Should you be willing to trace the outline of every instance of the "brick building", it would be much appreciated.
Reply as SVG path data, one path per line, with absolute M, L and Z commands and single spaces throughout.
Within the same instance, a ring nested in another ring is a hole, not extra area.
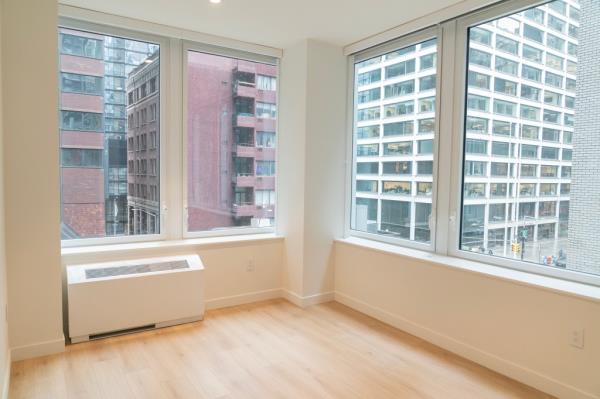
M 236 226 L 268 226 L 273 224 L 275 208 L 276 79 L 276 66 L 269 65 L 194 52 L 188 52 L 188 87 L 193 88 L 188 91 L 188 231 L 197 231 Z
M 152 234 L 160 232 L 159 203 L 159 182 L 160 178 L 159 167 L 159 142 L 160 72 L 159 52 L 155 52 L 136 68 L 131 71 L 127 79 L 127 95 L 128 99 L 127 112 L 128 119 L 127 140 L 128 190 L 127 202 L 129 225 L 129 234 Z

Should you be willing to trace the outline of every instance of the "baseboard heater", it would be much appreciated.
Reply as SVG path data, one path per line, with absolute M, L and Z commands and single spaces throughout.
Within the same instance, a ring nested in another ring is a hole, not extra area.
M 72 343 L 76 343 L 118 335 L 202 320 L 204 315 L 204 298 L 203 265 L 198 255 L 187 255 L 89 264 L 67 265 L 69 336 Z

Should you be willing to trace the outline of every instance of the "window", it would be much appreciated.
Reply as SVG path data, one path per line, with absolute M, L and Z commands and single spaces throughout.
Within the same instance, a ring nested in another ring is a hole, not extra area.
M 102 77 L 62 72 L 61 75 L 61 92 L 67 93 L 65 92 L 104 96 L 102 81 Z
M 376 69 L 374 70 L 362 73 L 357 75 L 357 85 L 360 86 L 369 84 L 377 82 L 381 80 L 381 69 Z
M 546 85 L 552 86 L 558 88 L 562 88 L 563 84 L 563 80 L 562 76 L 553 73 L 547 72 L 546 71 L 545 77 L 545 81 Z
M 81 149 L 71 148 L 63 148 L 61 151 L 61 166 L 69 168 L 79 167 L 80 168 L 102 168 L 102 150 Z
M 433 139 L 413 138 L 415 133 L 422 135 L 435 133 L 436 123 L 436 40 L 428 40 L 414 45 L 401 47 L 391 52 L 387 51 L 385 57 L 377 56 L 355 62 L 356 88 L 360 87 L 361 65 L 369 64 L 368 68 L 378 68 L 384 71 L 385 79 L 395 79 L 383 87 L 383 99 L 374 99 L 378 106 L 366 108 L 358 106 L 354 109 L 356 153 L 354 170 L 357 175 L 376 174 L 380 171 L 377 164 L 381 163 L 381 174 L 388 179 L 381 182 L 380 194 L 372 186 L 366 187 L 358 179 L 354 185 L 352 207 L 351 230 L 357 233 L 370 233 L 382 239 L 404 239 L 427 245 L 431 239 L 428 223 L 431 211 L 433 168 Z M 380 108 L 386 123 L 382 123 L 382 135 L 363 129 L 363 121 L 379 119 Z M 418 69 L 428 71 L 424 77 L 406 79 Z M 408 100 L 383 103 L 387 98 L 410 96 Z M 412 97 L 418 92 L 427 91 L 427 97 Z M 368 138 L 378 142 L 360 143 L 360 138 Z M 362 90 L 356 90 L 357 104 Z M 392 64 L 382 65 L 388 59 L 393 59 Z M 413 155 L 418 155 L 418 161 L 411 161 Z M 400 137 L 390 143 L 390 137 Z M 361 156 L 375 157 L 361 160 Z
M 60 39 L 60 50 L 62 54 L 73 56 L 99 59 L 103 59 L 103 42 L 102 38 L 92 38 L 85 34 L 77 35 L 73 30 L 71 34 L 61 32 L 59 33 Z
M 275 119 L 277 116 L 277 111 L 276 104 L 271 103 L 267 103 L 257 102 L 256 105 L 256 115 L 258 118 Z
M 187 90 L 186 105 L 188 122 L 186 135 L 187 147 L 187 186 L 186 194 L 187 210 L 185 227 L 188 233 L 206 232 L 229 229 L 272 227 L 275 222 L 276 193 L 275 189 L 277 133 L 276 129 L 277 103 L 273 94 L 256 94 L 243 90 L 244 87 L 254 87 L 265 92 L 277 90 L 278 71 L 275 65 L 263 62 L 248 61 L 220 55 L 214 55 L 190 49 L 185 51 L 185 73 L 187 77 Z M 357 147 L 357 154 L 367 156 L 378 152 L 378 146 Z M 378 127 L 367 126 L 362 130 L 363 138 L 378 134 Z M 228 139 L 238 146 L 225 145 Z
M 501 115 L 512 116 L 516 116 L 517 104 L 506 101 L 500 100 L 494 100 L 494 113 Z
M 425 70 L 430 68 L 434 68 L 436 64 L 436 53 L 432 53 L 420 57 L 420 70 Z
M 374 88 L 368 90 L 362 91 L 358 93 L 358 103 L 362 103 L 374 101 L 379 100 L 379 99 L 381 95 L 381 89 L 379 88 Z
M 384 91 L 385 98 L 395 97 L 409 94 L 414 93 L 415 89 L 415 81 L 411 79 L 407 81 L 397 83 L 390 85 L 385 86 Z M 359 100 L 360 103 L 360 97 Z
M 464 150 L 468 153 L 475 154 L 487 154 L 487 141 L 483 140 L 471 139 L 467 139 L 466 142 L 465 146 L 466 150 Z
M 541 82 L 542 71 L 539 69 L 525 65 L 523 65 L 522 68 L 522 76 L 524 79 L 533 80 L 531 81 Z
M 494 90 L 497 92 L 509 95 L 516 96 L 517 94 L 517 83 L 512 81 L 496 77 L 494 80 Z
M 270 91 L 276 91 L 277 87 L 276 84 L 278 79 L 274 76 L 262 75 L 257 75 L 257 87 L 259 90 Z
M 380 107 L 373 107 L 369 108 L 358 110 L 357 115 L 357 120 L 360 121 L 365 121 L 379 119 L 380 117 Z
M 392 117 L 410 114 L 414 114 L 414 100 L 407 101 L 388 105 L 384 106 L 384 114 L 387 119 Z
M 385 67 L 385 73 L 386 79 L 389 79 L 395 77 L 407 75 L 415 72 L 415 59 L 405 61 Z
M 478 50 L 474 49 L 470 49 L 469 52 L 469 62 L 470 62 L 477 65 L 484 66 L 484 67 L 491 68 L 491 54 Z
M 562 96 L 561 94 L 546 90 L 545 92 L 544 90 L 544 103 L 556 106 L 560 106 L 562 102 Z
M 502 57 L 496 56 L 495 61 L 495 67 L 496 71 L 516 76 L 518 73 L 518 63 L 508 59 Z
M 412 172 L 412 161 L 400 161 L 398 162 L 383 162 L 383 175 L 410 175 Z
M 496 49 L 502 51 L 512 54 L 517 54 L 519 49 L 519 43 L 515 40 L 510 39 L 506 37 L 500 35 L 496 35 Z M 518 31 L 518 26 L 517 29 Z
M 469 71 L 468 78 L 468 83 L 470 86 L 477 87 L 483 89 L 489 90 L 490 86 L 490 76 L 485 74 L 480 73 L 475 71 Z
M 266 132 L 260 131 L 256 133 L 256 147 L 269 148 L 275 148 L 275 144 L 276 136 L 275 132 Z
M 414 121 L 405 121 L 402 122 L 387 123 L 383 125 L 384 129 L 383 135 L 386 136 L 410 135 L 414 132 Z
M 364 139 L 368 138 L 379 137 L 380 135 L 380 126 L 378 125 L 374 125 L 372 126 L 365 126 L 357 128 L 357 138 L 360 139 Z
M 382 188 L 384 194 L 390 194 L 411 195 L 411 183 L 409 182 L 385 181 L 383 183 L 383 190 Z M 358 192 L 358 187 L 357 190 Z
M 379 172 L 379 163 L 377 162 L 360 162 L 358 163 L 357 164 L 357 169 L 356 173 L 359 174 L 378 174 Z
M 61 235 L 63 242 L 88 242 L 78 240 L 97 239 L 119 236 L 152 234 L 160 232 L 159 219 L 159 176 L 154 170 L 158 168 L 158 153 L 142 153 L 134 151 L 134 146 L 143 140 L 145 150 L 147 145 L 146 132 L 133 125 L 134 116 L 141 108 L 132 101 L 128 110 L 125 102 L 128 84 L 130 93 L 145 82 L 146 76 L 154 76 L 158 79 L 160 72 L 159 62 L 160 48 L 158 44 L 127 39 L 61 27 L 58 31 L 61 55 L 59 59 L 60 87 L 59 120 L 60 135 Z M 130 45 L 135 43 L 140 62 L 134 63 L 126 61 L 127 50 L 116 51 L 108 45 L 119 40 Z M 151 103 L 158 104 L 160 98 L 157 92 Z M 158 130 L 158 123 L 153 121 L 153 128 Z M 141 175 L 146 180 L 140 185 Z
M 468 132 L 479 134 L 488 134 L 488 119 L 468 116 L 466 122 L 466 128 Z
M 540 43 L 543 43 L 544 39 L 544 33 L 543 31 L 532 26 L 527 24 L 524 24 L 523 33 L 523 37 L 530 40 Z
M 436 83 L 436 76 L 434 75 L 430 75 L 428 76 L 422 77 L 419 79 L 419 83 L 420 91 L 433 90 L 435 89 Z
M 528 45 L 524 44 L 523 47 L 523 59 L 541 64 L 542 62 L 543 51 L 535 47 Z
M 486 176 L 487 163 L 486 162 L 478 161 L 465 161 L 465 167 L 464 174 L 467 176 Z
M 387 156 L 413 155 L 413 142 L 411 141 L 406 142 L 386 143 L 383 144 L 384 155 Z
M 512 131 L 513 124 L 510 122 L 495 120 L 493 120 L 492 134 L 496 135 L 505 136 L 509 136 L 513 135 L 513 129 Z
M 535 126 L 527 125 L 522 125 L 521 132 L 521 138 L 525 139 L 534 140 L 538 140 L 539 136 L 539 127 Z
M 450 204 L 431 205 L 444 220 L 456 211 L 458 228 L 442 223 L 437 239 L 442 241 L 440 248 L 455 256 L 598 284 L 600 272 L 588 259 L 595 258 L 590 251 L 585 257 L 572 247 L 576 244 L 583 246 L 596 232 L 580 217 L 594 211 L 582 204 L 589 196 L 589 187 L 600 187 L 590 176 L 577 186 L 583 174 L 571 170 L 579 166 L 584 153 L 593 154 L 595 140 L 589 140 L 594 125 L 591 117 L 595 112 L 590 105 L 600 91 L 593 73 L 593 43 L 587 43 L 586 30 L 600 22 L 593 23 L 591 14 L 582 18 L 579 1 L 548 1 L 525 10 L 509 2 L 446 22 L 457 29 L 449 31 L 457 58 L 436 60 L 443 66 L 454 61 L 454 69 L 448 68 L 450 75 L 438 75 L 436 79 L 450 79 L 456 92 L 456 82 L 465 82 L 463 104 L 456 104 L 456 95 L 436 99 L 443 116 L 440 122 L 420 122 L 430 118 L 420 112 L 436 109 L 411 92 L 405 101 L 414 99 L 414 113 L 392 112 L 393 122 L 414 121 L 414 133 L 379 143 L 392 162 L 410 162 L 412 175 L 420 179 L 410 185 L 412 198 L 377 197 L 377 218 L 364 218 L 365 231 L 384 236 L 417 240 L 429 227 L 429 219 L 417 215 L 417 205 L 424 202 L 429 206 L 438 196 Z M 422 132 L 441 137 L 442 142 L 463 149 L 461 168 L 454 157 L 442 160 L 434 175 L 429 175 L 431 158 L 430 144 L 415 134 Z M 418 46 L 393 64 L 380 65 L 381 70 L 415 58 L 418 70 L 429 71 L 432 64 Z M 408 187 L 400 187 L 410 179 L 389 180 L 387 191 L 396 195 L 398 191 L 408 194 Z M 460 182 L 461 187 L 451 187 L 451 192 L 436 191 L 437 175 L 445 182 Z M 413 77 L 417 94 L 428 72 Z M 577 197 L 585 211 L 569 212 L 569 207 L 576 207 Z M 576 86 L 579 73 L 586 77 L 585 84 Z M 600 158 L 600 154 L 591 155 L 590 168 Z M 464 129 L 460 143 L 455 134 L 459 128 Z M 396 128 L 400 135 L 411 130 Z M 588 91 L 585 100 L 575 98 Z M 514 6 L 513 16 L 504 12 Z M 425 33 L 420 32 L 412 37 L 422 37 Z M 396 105 L 388 102 L 380 108 Z M 578 44 L 584 49 L 578 55 Z M 392 224 L 390 215 L 396 215 Z M 401 169 L 409 170 L 408 164 Z
M 378 191 L 378 182 L 373 180 L 357 180 L 356 185 L 356 191 L 358 192 L 377 193 Z
M 478 27 L 476 27 L 471 30 L 470 35 L 470 40 L 489 46 L 491 45 L 491 40 L 492 36 L 491 32 L 485 29 Z
M 488 104 L 489 100 L 488 98 L 472 94 L 469 94 L 467 101 L 467 106 L 469 109 L 483 111 L 487 111 L 489 107 Z
M 560 131 L 556 129 L 547 128 L 543 128 L 542 133 L 542 140 L 545 141 L 554 142 L 558 142 L 560 137 Z

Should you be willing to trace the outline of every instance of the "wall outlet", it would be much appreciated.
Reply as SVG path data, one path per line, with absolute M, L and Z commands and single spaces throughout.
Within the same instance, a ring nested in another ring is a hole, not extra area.
M 246 271 L 249 272 L 253 272 L 255 268 L 254 262 L 251 258 L 250 260 L 248 260 L 246 267 Z
M 584 348 L 584 329 L 581 329 L 577 330 L 572 330 L 569 337 L 570 345 L 577 348 L 582 349 Z

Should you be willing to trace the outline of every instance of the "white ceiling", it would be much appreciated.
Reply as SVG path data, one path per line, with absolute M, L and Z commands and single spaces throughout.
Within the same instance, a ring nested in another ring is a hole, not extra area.
M 306 38 L 315 39 L 339 45 L 346 45 L 391 28 L 413 19 L 461 2 L 463 0 L 224 0 L 218 5 L 210 4 L 208 0 L 60 0 L 61 3 L 168 25 L 278 48 L 284 48 Z

